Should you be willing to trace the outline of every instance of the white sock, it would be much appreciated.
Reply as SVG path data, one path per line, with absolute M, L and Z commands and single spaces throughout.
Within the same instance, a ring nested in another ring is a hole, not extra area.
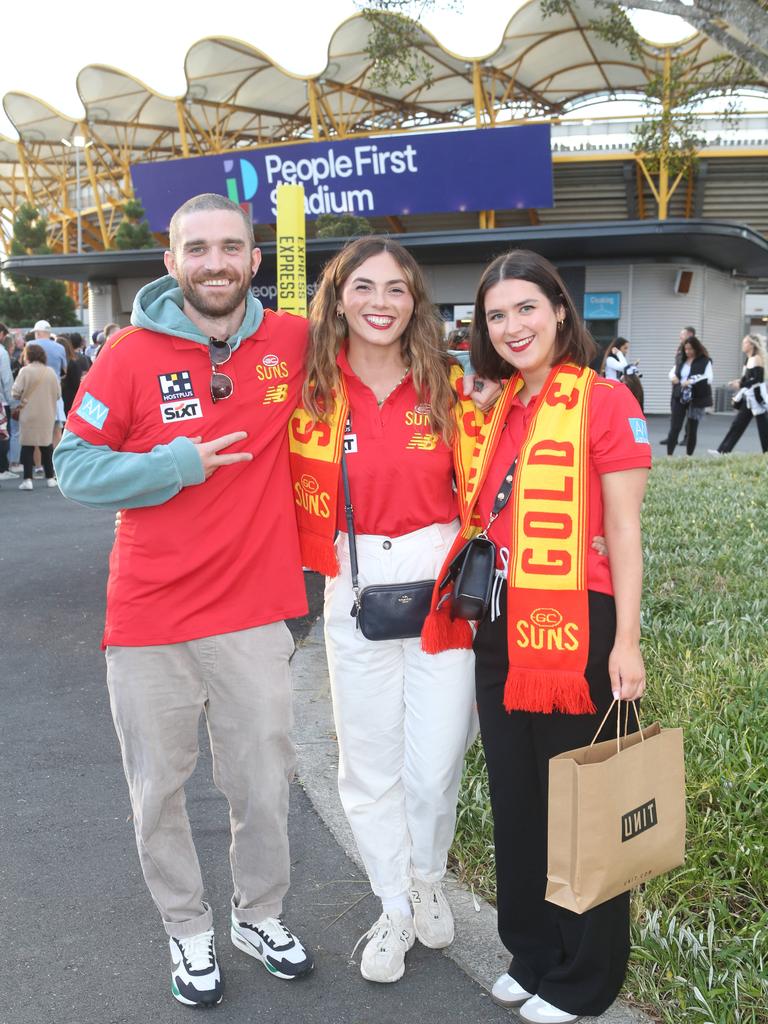
M 396 896 L 387 898 L 382 898 L 382 907 L 384 912 L 390 914 L 395 911 L 407 918 L 412 918 L 413 914 L 407 891 Z

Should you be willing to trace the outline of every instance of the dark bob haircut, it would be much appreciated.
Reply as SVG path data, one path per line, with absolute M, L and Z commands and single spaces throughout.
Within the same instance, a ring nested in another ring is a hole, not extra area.
M 494 260 L 485 270 L 480 280 L 475 301 L 474 314 L 470 332 L 472 365 L 478 374 L 489 379 L 497 379 L 510 376 L 510 363 L 499 355 L 492 345 L 487 328 L 485 300 L 488 290 L 504 280 L 523 280 L 536 285 L 547 298 L 555 311 L 560 305 L 566 310 L 563 326 L 557 332 L 553 364 L 569 361 L 586 367 L 596 356 L 597 346 L 586 329 L 556 268 L 546 259 L 534 251 L 518 249 L 510 251 Z

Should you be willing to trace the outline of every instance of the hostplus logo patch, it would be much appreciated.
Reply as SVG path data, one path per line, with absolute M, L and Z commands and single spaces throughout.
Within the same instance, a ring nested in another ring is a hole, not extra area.
M 255 168 L 247 159 L 241 158 L 224 160 L 225 181 L 228 198 L 242 208 L 252 218 L 252 205 L 250 201 L 257 191 L 259 184 L 259 176 Z

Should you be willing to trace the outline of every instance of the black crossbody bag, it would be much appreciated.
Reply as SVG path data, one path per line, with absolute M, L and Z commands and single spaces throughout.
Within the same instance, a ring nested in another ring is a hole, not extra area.
M 377 584 L 359 588 L 358 567 L 354 518 L 345 455 L 342 454 L 341 464 L 345 503 L 345 513 L 348 531 L 352 585 L 355 601 L 350 614 L 356 619 L 356 625 L 367 639 L 373 641 L 414 638 L 419 637 L 430 608 L 435 579 L 395 584 Z
M 517 459 L 516 458 L 507 472 L 498 490 L 489 520 L 483 531 L 464 545 L 452 560 L 440 584 L 441 590 L 453 580 L 452 599 L 452 617 L 479 621 L 484 618 L 489 608 L 496 565 L 496 546 L 488 537 L 487 532 L 508 501 L 511 495 Z

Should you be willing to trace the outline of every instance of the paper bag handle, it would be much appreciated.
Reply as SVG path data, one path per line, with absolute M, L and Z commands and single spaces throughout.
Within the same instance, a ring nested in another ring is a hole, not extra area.
M 641 743 L 645 741 L 635 701 L 625 701 L 626 711 L 624 723 L 624 736 L 627 737 L 629 712 L 629 705 L 631 704 L 638 727 L 641 738 Z M 615 706 L 622 702 L 618 699 L 614 699 L 603 719 L 598 727 L 592 740 L 590 746 L 594 745 L 602 729 Z M 617 707 L 617 731 L 616 735 L 617 743 L 617 751 L 620 751 L 621 727 L 621 716 L 620 707 Z

